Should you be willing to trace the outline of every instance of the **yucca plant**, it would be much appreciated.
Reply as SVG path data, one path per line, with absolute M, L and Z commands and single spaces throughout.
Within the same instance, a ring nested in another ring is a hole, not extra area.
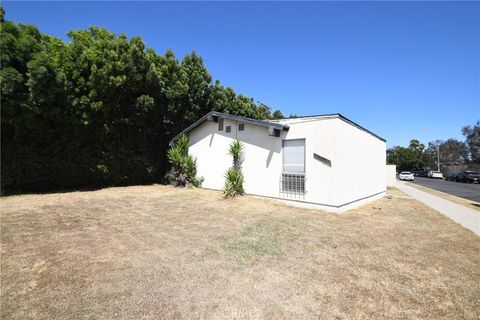
M 184 171 L 186 174 L 187 179 L 189 183 L 196 187 L 200 187 L 203 181 L 203 177 L 197 177 L 197 166 L 196 159 L 191 156 L 187 156 L 185 159 L 185 166 Z
M 189 139 L 187 135 L 183 134 L 176 140 L 175 145 L 175 147 L 178 147 L 180 152 L 185 155 L 187 154 L 189 145 Z
M 181 135 L 177 140 L 174 146 L 170 148 L 167 155 L 169 160 L 173 167 L 175 172 L 173 176 L 176 186 L 186 186 L 187 182 L 191 183 L 193 186 L 198 187 L 202 184 L 203 178 L 197 178 L 196 176 L 197 172 L 196 167 L 196 159 L 188 155 L 188 145 L 189 143 L 187 135 Z
M 243 174 L 241 170 L 241 160 L 243 156 L 244 148 L 243 144 L 239 140 L 235 140 L 230 144 L 228 152 L 233 158 L 233 167 L 228 169 L 225 175 L 226 179 L 224 189 L 224 195 L 227 197 L 234 197 L 237 195 L 242 195 L 244 192 L 243 184 L 244 180 Z
M 229 153 L 233 158 L 233 165 L 236 170 L 240 169 L 241 163 L 240 162 L 243 153 L 244 147 L 242 143 L 238 140 L 235 140 L 230 144 L 229 149 Z
M 224 193 L 225 197 L 234 197 L 237 195 L 241 195 L 244 193 L 243 186 L 244 179 L 241 170 L 238 170 L 234 168 L 229 168 L 226 173 L 225 176 L 226 179 L 224 189 Z
M 181 149 L 177 144 L 170 149 L 168 150 L 168 154 L 167 154 L 169 161 L 172 165 L 173 166 L 175 171 L 179 171 L 181 170 L 183 166 L 184 158 L 183 153 Z

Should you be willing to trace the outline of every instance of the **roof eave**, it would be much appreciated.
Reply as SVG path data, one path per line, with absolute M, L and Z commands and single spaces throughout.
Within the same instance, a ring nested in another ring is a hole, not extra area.
M 251 119 L 245 117 L 232 115 L 215 111 L 210 111 L 185 129 L 169 141 L 169 146 L 172 146 L 175 141 L 183 134 L 185 134 L 191 131 L 205 121 L 211 116 L 215 116 L 245 123 L 248 123 L 254 125 L 262 126 L 268 128 L 272 127 L 279 130 L 285 131 L 289 131 L 289 126 L 276 123 L 269 122 L 264 120 Z

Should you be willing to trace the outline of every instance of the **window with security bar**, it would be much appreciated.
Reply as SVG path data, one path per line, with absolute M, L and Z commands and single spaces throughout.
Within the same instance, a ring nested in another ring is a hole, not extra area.
M 297 139 L 293 140 L 283 140 L 283 170 L 280 183 L 281 191 L 283 192 L 295 194 L 305 194 L 305 182 L 306 178 L 305 173 L 305 139 Z

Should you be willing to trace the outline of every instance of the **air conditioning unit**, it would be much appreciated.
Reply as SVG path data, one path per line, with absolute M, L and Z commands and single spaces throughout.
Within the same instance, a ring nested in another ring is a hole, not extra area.
M 210 114 L 207 118 L 207 121 L 214 122 L 218 122 L 218 116 L 214 114 Z
M 279 137 L 280 135 L 280 130 L 273 127 L 268 127 L 268 132 L 269 136 Z

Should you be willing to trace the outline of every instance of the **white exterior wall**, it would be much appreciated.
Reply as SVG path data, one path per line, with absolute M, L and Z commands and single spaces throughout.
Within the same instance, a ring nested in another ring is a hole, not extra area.
M 267 128 L 245 123 L 244 131 L 238 131 L 238 123 L 225 118 L 223 131 L 218 131 L 218 123 L 206 121 L 189 134 L 190 147 L 188 153 L 197 158 L 197 175 L 205 179 L 201 186 L 209 189 L 222 190 L 225 182 L 225 173 L 232 165 L 232 157 L 228 154 L 229 144 L 237 138 L 244 143 L 245 151 L 242 166 L 245 181 L 244 186 L 246 193 L 271 197 L 279 197 L 279 180 L 281 172 L 282 160 L 281 156 L 282 140 L 286 133 L 281 131 L 281 137 L 273 137 L 268 135 Z M 225 128 L 229 124 L 232 128 L 231 133 L 226 133 Z
M 386 143 L 366 132 L 340 119 L 336 119 L 337 125 L 337 134 L 336 138 L 337 150 L 337 162 L 335 165 L 335 204 L 341 205 L 375 195 L 382 194 L 386 191 Z
M 205 179 L 201 187 L 218 190 L 222 190 L 225 182 L 225 173 L 232 164 L 232 158 L 228 153 L 229 143 L 238 138 L 245 145 L 245 154 L 242 166 L 245 179 L 244 189 L 248 194 L 288 200 L 296 200 L 293 204 L 335 211 L 342 211 L 353 206 L 336 207 L 359 199 L 358 204 L 362 203 L 361 198 L 385 191 L 385 143 L 357 128 L 337 118 L 309 119 L 288 119 L 289 132 L 281 131 L 280 137 L 269 136 L 266 127 L 244 123 L 245 131 L 238 131 L 238 122 L 224 118 L 224 131 L 218 131 L 218 123 L 206 121 L 190 132 L 190 144 L 189 153 L 197 158 L 197 175 Z M 283 139 L 305 139 L 305 169 L 306 179 L 305 186 L 306 194 L 301 196 L 289 196 L 280 192 L 280 178 L 283 166 L 282 151 L 282 143 Z M 330 160 L 333 165 L 329 166 L 313 158 L 314 153 Z M 230 124 L 232 131 L 226 134 L 225 129 Z
M 305 173 L 306 177 L 305 188 L 306 194 L 302 197 L 284 197 L 284 198 L 304 201 L 327 206 L 334 205 L 334 201 L 335 193 L 332 187 L 335 179 L 334 170 L 334 165 L 336 162 L 336 145 L 335 134 L 336 128 L 335 119 L 307 120 L 302 120 L 292 120 L 288 122 L 290 128 L 285 139 L 305 139 Z M 332 162 L 331 167 L 313 158 L 314 152 Z M 282 166 L 282 158 L 280 158 L 280 169 Z
M 389 187 L 396 187 L 396 165 L 386 165 L 386 185 Z

